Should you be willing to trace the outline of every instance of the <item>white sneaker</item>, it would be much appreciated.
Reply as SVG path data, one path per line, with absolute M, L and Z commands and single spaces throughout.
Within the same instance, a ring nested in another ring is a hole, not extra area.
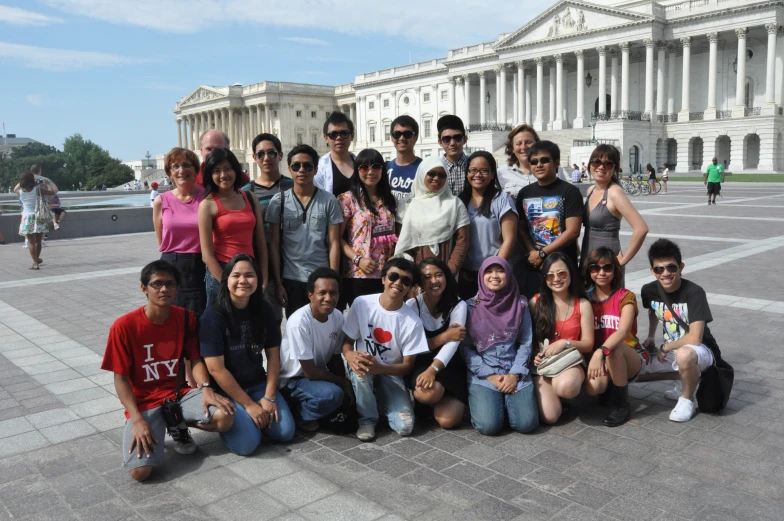
M 60 229 L 60 225 L 58 223 L 54 223 L 54 230 L 58 230 Z
M 46 242 L 42 240 L 41 243 L 42 247 L 46 247 Z
M 29 241 L 27 240 L 25 240 L 25 242 L 23 246 L 23 248 L 28 248 L 29 246 Z
M 670 420 L 676 422 L 686 422 L 693 418 L 696 412 L 696 404 L 691 400 L 681 397 L 672 411 L 669 417 Z
M 682 383 L 677 380 L 673 388 L 666 391 L 664 393 L 665 398 L 669 400 L 676 401 L 681 397 L 683 390 Z
M 371 441 L 375 436 L 375 425 L 365 425 L 364 426 L 360 426 L 356 433 L 357 438 L 361 441 Z

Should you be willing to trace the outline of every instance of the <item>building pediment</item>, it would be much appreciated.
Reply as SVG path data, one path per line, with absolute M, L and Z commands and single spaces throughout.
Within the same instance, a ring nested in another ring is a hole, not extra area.
M 200 86 L 189 95 L 182 99 L 178 106 L 182 107 L 197 104 L 202 102 L 225 98 L 227 97 L 227 93 L 221 92 L 227 88 L 217 89 L 212 87 Z
M 617 9 L 571 0 L 565 0 L 558 3 L 518 30 L 509 34 L 495 45 L 496 50 L 518 46 L 522 44 L 551 40 L 618 27 L 652 21 L 653 17 L 624 10 Z

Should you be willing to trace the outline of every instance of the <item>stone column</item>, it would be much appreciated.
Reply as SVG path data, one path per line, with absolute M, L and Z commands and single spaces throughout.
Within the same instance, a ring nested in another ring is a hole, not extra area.
M 718 34 L 714 32 L 706 34 L 709 40 L 709 56 L 708 79 L 708 103 L 703 116 L 705 120 L 712 120 L 716 119 L 716 112 L 717 108 L 716 99 L 717 58 L 718 42 Z
M 361 116 L 362 113 L 361 108 L 361 98 L 357 97 L 355 100 L 354 109 L 353 115 L 357 118 L 352 120 L 355 125 L 355 142 L 362 142 L 364 134 L 364 122 Z
M 506 64 L 501 64 L 500 69 L 500 95 L 499 108 L 500 106 L 498 121 L 502 125 L 507 123 L 507 111 L 506 98 L 507 86 L 506 79 L 507 81 L 506 70 Z
M 470 92 L 470 74 L 466 74 L 462 77 L 464 85 L 464 95 L 465 111 L 464 125 L 467 129 L 470 124 L 471 93 Z
M 574 52 L 577 59 L 577 66 L 576 101 L 576 117 L 573 121 L 573 128 L 581 128 L 585 127 L 584 98 L 585 73 L 584 68 L 584 50 L 578 50 Z
M 486 89 L 486 71 L 478 71 L 479 81 L 479 94 L 480 116 L 480 124 L 483 126 L 487 124 L 487 104 L 485 99 L 487 94 Z
M 514 125 L 518 120 L 519 111 L 517 83 L 517 74 L 516 70 L 511 72 L 512 78 L 512 102 L 513 107 L 512 116 L 512 125 Z
M 268 121 L 267 126 L 267 132 L 275 134 L 274 133 L 274 123 L 272 105 L 268 103 L 266 107 L 266 113 Z
M 523 61 L 516 61 L 517 71 L 517 94 L 516 98 L 518 107 L 516 116 L 515 125 L 523 123 L 525 119 L 524 104 L 524 65 Z
M 350 103 L 349 106 L 349 112 L 351 121 L 355 124 L 355 128 L 357 123 L 356 116 L 356 104 Z
M 196 117 L 193 115 L 189 115 L 189 122 L 191 141 L 191 149 L 196 152 L 199 148 L 198 142 L 198 138 L 196 126 Z
M 450 114 L 455 114 L 456 107 L 455 100 L 455 87 L 456 77 L 449 77 L 449 86 L 448 90 L 449 100 L 449 108 Z
M 563 109 L 563 55 L 559 53 L 553 56 L 556 66 L 556 110 L 555 112 L 556 116 L 553 120 L 553 130 L 560 130 L 564 128 Z
M 667 108 L 667 114 L 675 114 L 676 80 L 676 71 L 677 49 L 675 45 L 669 45 L 668 48 L 669 55 L 668 60 L 668 82 L 667 93 L 668 97 Z
M 597 119 L 600 114 L 604 114 L 606 111 L 606 46 L 600 46 L 596 48 L 599 58 L 599 67 L 598 90 L 598 110 Z
M 690 103 L 689 89 L 690 87 L 690 51 L 691 37 L 685 37 L 680 39 L 683 47 L 682 68 L 682 100 L 681 109 L 678 115 L 678 122 L 689 121 Z
M 462 97 L 463 91 L 463 76 L 455 76 L 455 99 L 454 106 L 455 110 L 454 114 L 464 120 L 464 115 L 463 113 L 465 105 L 464 100 Z M 461 97 L 458 101 L 458 91 Z
M 662 114 L 666 113 L 666 108 L 664 103 L 665 87 L 665 77 L 664 73 L 665 69 L 666 51 L 666 47 L 663 42 L 659 42 L 658 45 L 657 74 L 657 104 L 656 108 L 657 114 Z
M 644 111 L 650 115 L 653 120 L 654 108 L 654 48 L 655 42 L 651 39 L 645 39 L 643 42 L 646 48 L 646 63 L 645 86 L 645 107 Z
M 734 29 L 738 39 L 737 58 L 736 92 L 735 105 L 732 114 L 732 118 L 745 116 L 745 87 L 746 65 L 746 39 L 748 32 L 747 28 Z
M 766 105 L 775 106 L 775 79 L 776 71 L 775 67 L 778 24 L 764 24 L 768 35 L 767 48 L 766 83 L 765 101 Z
M 532 107 L 531 84 L 531 79 L 530 75 L 525 77 L 525 83 L 524 87 L 525 91 L 525 118 L 524 122 L 529 125 L 533 122 L 532 113 Z
M 542 58 L 538 57 L 534 59 L 536 66 L 536 80 L 537 84 L 536 101 L 536 114 L 534 122 L 535 130 L 540 131 L 545 130 L 545 122 L 543 118 L 543 62 Z
M 555 63 L 551 61 L 549 69 L 549 118 L 547 127 L 550 131 L 553 127 L 553 123 L 558 117 L 555 112 L 556 106 L 556 72 Z
M 629 72 L 629 54 L 630 42 L 625 42 L 620 44 L 620 48 L 622 53 L 621 68 L 621 110 L 625 113 L 629 111 L 629 91 L 630 87 Z
M 495 94 L 496 113 L 495 122 L 500 124 L 501 120 L 501 82 L 500 78 L 501 72 L 501 67 L 497 67 L 494 69 L 495 75 Z
M 618 57 L 616 51 L 612 49 L 611 68 L 610 95 L 611 96 L 610 107 L 611 114 L 618 110 L 618 91 L 617 87 L 618 81 Z
M 228 112 L 229 132 L 227 133 L 229 137 L 231 143 L 232 143 L 236 146 L 236 140 L 234 113 L 233 109 L 229 108 Z
M 176 120 L 177 125 L 178 143 L 178 147 L 182 148 L 183 144 L 182 125 L 182 121 L 179 117 Z

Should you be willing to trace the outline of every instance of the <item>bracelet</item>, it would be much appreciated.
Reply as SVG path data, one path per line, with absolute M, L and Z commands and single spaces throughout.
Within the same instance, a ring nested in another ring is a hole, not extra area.
M 664 349 L 665 343 L 661 344 L 658 350 L 661 353 L 666 355 L 667 353 Z
M 263 396 L 262 399 L 272 403 L 276 403 L 276 399 L 271 399 L 265 396 Z
M 362 257 L 361 254 L 357 253 L 353 258 L 351 263 L 358 267 L 359 265 L 359 261 L 360 261 Z
M 440 370 L 435 364 L 432 364 L 431 366 L 433 370 L 434 370 L 436 374 L 438 374 Z

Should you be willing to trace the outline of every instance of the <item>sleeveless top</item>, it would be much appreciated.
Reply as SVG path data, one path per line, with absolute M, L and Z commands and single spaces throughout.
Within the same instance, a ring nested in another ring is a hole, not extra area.
M 201 253 L 198 225 L 198 210 L 200 202 L 204 199 L 204 189 L 198 187 L 190 202 L 185 203 L 176 197 L 170 190 L 160 195 L 161 201 L 162 239 L 159 251 L 164 252 L 189 253 Z
M 630 303 L 634 307 L 635 317 L 629 334 L 623 343 L 630 348 L 634 349 L 643 355 L 647 362 L 651 357 L 638 341 L 637 334 L 637 321 L 638 309 L 635 294 L 627 289 L 621 287 L 607 299 L 603 301 L 595 301 L 591 298 L 591 303 L 594 315 L 594 348 L 597 349 L 604 345 L 608 337 L 616 332 L 620 324 L 621 309 Z
M 254 232 L 256 221 L 252 204 L 245 193 L 241 191 L 245 204 L 244 208 L 236 210 L 227 210 L 217 196 L 213 198 L 217 206 L 218 211 L 213 223 L 213 237 L 214 255 L 219 262 L 225 263 L 238 254 L 243 253 L 255 257 L 253 246 Z
M 579 296 L 574 298 L 573 310 L 572 314 L 565 320 L 560 321 L 556 319 L 553 338 L 549 339 L 551 343 L 561 339 L 575 341 L 580 339 L 581 333 L 581 323 L 580 300 Z
M 38 187 L 35 186 L 28 192 L 20 189 L 19 194 L 19 198 L 22 204 L 22 217 L 26 216 L 31 215 L 35 213 L 36 201 L 38 191 Z
M 581 250 L 581 258 L 580 265 L 582 267 L 589 253 L 595 249 L 604 246 L 608 247 L 617 254 L 621 249 L 620 244 L 619 233 L 621 226 L 621 219 L 612 214 L 607 205 L 609 186 L 604 192 L 600 202 L 591 211 L 589 208 L 589 202 L 593 189 L 588 194 L 586 198 L 585 211 L 583 220 L 585 228 Z

